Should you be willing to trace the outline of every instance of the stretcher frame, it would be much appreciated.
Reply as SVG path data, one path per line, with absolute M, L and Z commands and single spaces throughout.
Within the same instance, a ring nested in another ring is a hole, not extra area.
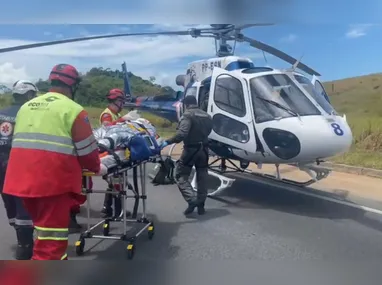
M 85 243 L 85 239 L 118 240 L 126 241 L 128 243 L 127 248 L 127 258 L 130 260 L 134 258 L 136 246 L 136 241 L 141 234 L 147 229 L 149 241 L 153 239 L 155 233 L 154 222 L 147 218 L 146 210 L 147 208 L 146 202 L 147 198 L 146 189 L 146 164 L 150 162 L 157 163 L 158 155 L 147 160 L 114 167 L 110 172 L 102 177 L 108 184 L 108 189 L 104 190 L 97 190 L 89 189 L 89 177 L 98 177 L 93 172 L 83 171 L 83 187 L 82 191 L 87 197 L 86 205 L 87 217 L 87 229 L 81 233 L 79 238 L 75 245 L 76 249 L 76 253 L 79 257 L 84 254 Z M 92 226 L 90 217 L 91 203 L 90 194 L 109 194 L 120 198 L 122 206 L 121 214 L 117 217 L 106 217 Z M 110 230 L 110 222 L 120 222 L 124 225 L 122 234 L 115 234 L 111 235 Z M 126 203 L 128 198 L 134 199 L 135 201 L 133 210 L 131 214 L 131 219 L 127 219 L 127 210 Z M 133 233 L 129 234 L 130 231 L 127 230 L 128 224 L 138 224 L 140 229 L 133 228 Z M 103 223 L 103 235 L 99 235 L 93 234 L 93 231 L 102 225 Z M 128 174 L 129 170 L 133 170 L 133 186 L 129 183 Z M 113 187 L 116 177 L 121 186 L 120 191 Z M 139 203 L 142 199 L 142 212 L 139 218 L 138 215 Z M 140 173 L 140 183 L 141 191 L 139 191 L 138 180 L 138 168 Z M 128 195 L 129 190 L 134 195 Z

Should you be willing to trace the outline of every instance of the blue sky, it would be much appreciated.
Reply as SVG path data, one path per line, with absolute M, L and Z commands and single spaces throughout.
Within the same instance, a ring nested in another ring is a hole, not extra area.
M 156 0 L 146 0 L 127 5 L 125 1 L 111 0 L 107 1 L 93 0 L 89 6 L 89 1 L 76 1 L 54 2 L 42 0 L 29 2 L 14 0 L 2 4 L 2 10 L 6 12 L 0 23 L 0 46 L 4 47 L 33 42 L 109 33 L 156 31 L 184 29 L 189 28 L 180 23 L 205 23 L 214 18 L 218 21 L 229 20 L 234 23 L 240 20 L 246 22 L 275 22 L 276 25 L 268 27 L 257 27 L 244 30 L 245 35 L 271 45 L 297 58 L 303 56 L 302 61 L 322 74 L 322 80 L 330 80 L 378 72 L 382 72 L 382 66 L 379 54 L 382 49 L 382 27 L 381 23 L 382 2 L 375 0 L 352 2 L 343 0 L 329 1 L 325 0 L 307 5 L 308 1 L 283 1 L 289 5 L 261 5 L 252 0 L 252 7 L 239 6 L 224 8 L 232 11 L 236 7 L 237 13 L 227 13 L 219 6 L 211 7 L 194 11 L 199 0 L 193 2 L 193 6 L 175 5 L 174 0 L 166 0 L 159 6 Z M 94 66 L 120 68 L 121 61 L 126 61 L 128 67 L 132 72 L 145 77 L 152 75 L 158 78 L 158 83 L 173 84 L 176 75 L 185 71 L 188 62 L 203 58 L 214 57 L 213 41 L 209 39 L 194 39 L 186 37 L 175 37 L 140 38 L 136 37 L 95 41 L 42 48 L 38 50 L 19 51 L 0 55 L 0 82 L 8 84 L 19 77 L 32 78 L 46 77 L 52 65 L 59 62 L 67 62 L 76 65 L 82 72 Z M 265 65 L 262 54 L 245 44 L 239 44 L 235 54 L 249 57 L 258 65 Z M 284 67 L 290 66 L 266 54 L 269 66 Z M 152 22 L 169 24 L 141 25 Z M 217 12 L 210 17 L 212 8 Z M 29 24 L 17 25 L 16 21 Z M 238 14 L 243 17 L 231 16 Z

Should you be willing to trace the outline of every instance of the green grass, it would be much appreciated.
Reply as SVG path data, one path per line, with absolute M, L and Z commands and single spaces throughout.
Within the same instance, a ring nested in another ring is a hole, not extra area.
M 347 153 L 333 158 L 332 161 L 334 162 L 358 166 L 382 169 L 382 74 L 372 74 L 368 75 L 325 83 L 325 87 L 329 94 L 332 103 L 338 112 L 342 114 L 345 113 L 348 121 L 353 133 L 354 140 L 351 150 Z

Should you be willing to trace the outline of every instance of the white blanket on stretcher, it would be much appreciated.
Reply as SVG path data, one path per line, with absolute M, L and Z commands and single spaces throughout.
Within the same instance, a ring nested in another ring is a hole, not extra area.
M 159 145 L 161 144 L 162 140 L 157 132 L 156 128 L 147 119 L 139 118 L 133 121 L 128 121 L 112 126 L 103 126 L 97 129 L 93 130 L 94 135 L 99 144 L 102 144 L 108 148 L 112 149 L 122 162 L 127 159 L 125 155 L 126 151 L 125 150 L 129 140 L 134 136 L 138 134 L 142 131 L 142 128 L 148 132 L 150 136 L 154 137 Z M 113 155 L 107 155 L 100 158 L 101 162 L 101 170 L 98 175 L 102 176 L 108 173 L 108 169 L 117 166 L 117 162 Z M 111 145 L 110 140 L 114 141 Z

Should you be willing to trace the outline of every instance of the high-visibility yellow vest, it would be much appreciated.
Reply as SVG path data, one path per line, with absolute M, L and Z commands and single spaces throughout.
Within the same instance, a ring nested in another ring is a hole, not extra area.
M 75 155 L 75 148 L 72 140 L 71 133 L 72 126 L 79 113 L 84 110 L 83 107 L 73 101 L 64 95 L 52 92 L 49 92 L 41 96 L 37 97 L 23 105 L 18 112 L 16 119 L 17 123 L 14 132 L 13 147 L 16 147 L 40 149 L 71 155 Z
M 102 123 L 101 119 L 104 114 L 109 114 L 113 117 L 112 118 L 113 121 L 117 120 L 122 116 L 118 113 L 116 114 L 112 112 L 109 108 L 106 108 L 101 114 L 99 118 L 100 124 L 102 124 Z
M 50 92 L 33 99 L 23 105 L 17 114 L 11 153 L 7 170 L 7 187 L 12 193 L 21 197 L 38 197 L 59 195 L 70 192 L 80 192 L 82 185 L 82 169 L 78 161 L 76 147 L 79 149 L 84 146 L 79 146 L 73 142 L 71 133 L 73 124 L 80 112 L 85 109 L 81 106 L 62 94 Z

